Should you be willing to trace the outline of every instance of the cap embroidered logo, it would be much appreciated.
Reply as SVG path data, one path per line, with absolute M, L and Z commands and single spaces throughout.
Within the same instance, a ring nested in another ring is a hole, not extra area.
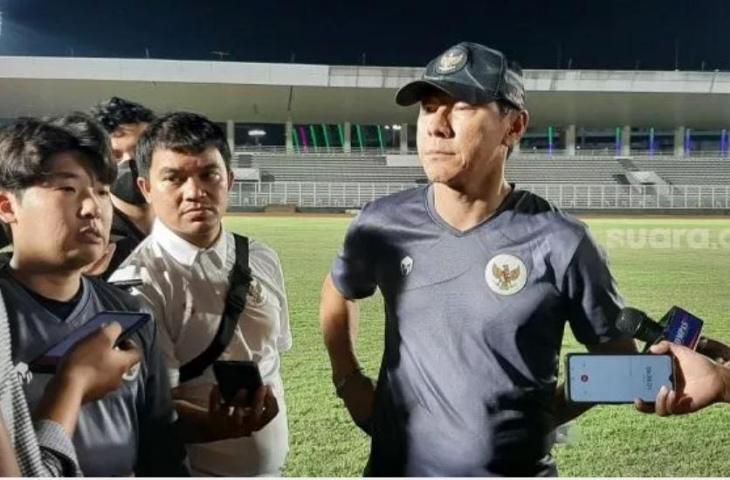
M 519 292 L 525 286 L 527 279 L 527 269 L 523 261 L 514 255 L 506 254 L 499 254 L 492 258 L 488 263 L 485 270 L 485 279 L 490 289 L 494 292 L 500 295 L 512 295 Z
M 467 54 L 461 47 L 454 47 L 443 54 L 440 58 L 436 69 L 438 73 L 445 74 L 450 74 L 462 68 L 466 64 Z

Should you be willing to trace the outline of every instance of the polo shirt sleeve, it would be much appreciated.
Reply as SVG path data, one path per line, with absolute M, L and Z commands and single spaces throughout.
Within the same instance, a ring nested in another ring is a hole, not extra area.
M 579 243 L 568 266 L 564 276 L 563 291 L 568 303 L 569 322 L 574 335 L 578 341 L 586 345 L 602 344 L 611 340 L 624 337 L 616 327 L 615 323 L 624 303 L 618 291 L 616 283 L 608 267 L 605 254 L 592 238 L 587 230 Z
M 145 278 L 143 284 L 133 288 L 130 293 L 139 298 L 142 303 L 146 306 L 154 318 L 157 332 L 156 341 L 164 365 L 167 367 L 169 380 L 173 388 L 179 385 L 179 369 L 181 365 L 177 358 L 174 343 L 171 338 L 165 320 L 165 299 L 163 294 L 157 287 L 153 279 Z
M 349 227 L 344 240 L 343 247 L 333 263 L 330 273 L 333 282 L 338 291 L 346 298 L 350 300 L 368 297 L 374 293 L 376 288 L 376 279 L 374 265 L 370 248 L 375 247 L 369 244 L 369 238 L 372 239 L 368 232 L 366 221 L 368 213 L 366 205 Z
M 165 294 L 162 290 L 165 280 L 165 272 L 149 268 L 144 264 L 148 254 L 146 250 L 138 250 L 135 254 L 127 258 L 120 268 L 111 275 L 109 282 L 113 283 L 135 280 L 135 286 L 127 291 L 139 300 L 152 315 L 157 331 L 156 342 L 164 362 L 168 369 L 168 375 L 170 383 L 174 387 L 178 386 L 180 364 L 177 358 L 173 341 L 172 341 L 167 323 Z
M 280 306 L 279 323 L 279 335 L 277 339 L 277 349 L 281 352 L 290 350 L 292 346 L 292 335 L 290 325 L 288 301 L 285 286 L 282 267 L 278 255 L 272 249 L 274 264 L 274 281 L 276 285 L 276 294 L 278 298 Z

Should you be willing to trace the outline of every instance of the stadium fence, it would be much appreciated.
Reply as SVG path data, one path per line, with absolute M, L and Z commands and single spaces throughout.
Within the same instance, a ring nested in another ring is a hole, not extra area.
M 518 188 L 533 192 L 556 204 L 559 208 L 598 210 L 694 210 L 730 209 L 730 185 L 660 185 L 560 184 L 520 184 Z M 358 209 L 368 202 L 389 194 L 418 186 L 417 184 L 401 183 L 351 183 L 329 182 L 283 182 L 236 182 L 229 195 L 229 206 L 236 208 L 258 208 L 270 205 L 293 204 L 300 208 L 345 209 Z

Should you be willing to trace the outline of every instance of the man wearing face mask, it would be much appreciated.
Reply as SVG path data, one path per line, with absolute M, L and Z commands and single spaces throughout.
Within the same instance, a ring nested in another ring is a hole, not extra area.
M 154 213 L 143 197 L 136 184 L 138 175 L 134 155 L 138 139 L 149 123 L 155 119 L 154 113 L 143 105 L 118 97 L 114 97 L 97 105 L 92 111 L 92 115 L 106 130 L 110 135 L 114 158 L 117 163 L 118 175 L 111 189 L 111 195 L 114 211 L 110 245 L 104 258 L 92 266 L 86 273 L 108 278 L 145 237 L 149 234 L 154 218 Z

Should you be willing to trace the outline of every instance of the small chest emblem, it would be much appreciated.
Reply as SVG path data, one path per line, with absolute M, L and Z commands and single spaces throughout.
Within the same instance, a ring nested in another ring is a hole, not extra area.
M 512 295 L 518 292 L 525 286 L 527 279 L 527 270 L 525 264 L 518 257 L 507 254 L 501 254 L 492 258 L 488 263 L 485 270 L 485 275 L 486 281 L 490 289 L 494 292 L 501 295 Z
M 401 275 L 405 277 L 406 276 L 408 276 L 411 272 L 413 268 L 413 260 L 410 256 L 406 256 L 401 260 L 400 267 Z
M 266 292 L 263 286 L 257 279 L 253 278 L 249 285 L 248 292 L 249 301 L 251 305 L 256 306 L 260 306 L 264 304 L 266 300 Z

